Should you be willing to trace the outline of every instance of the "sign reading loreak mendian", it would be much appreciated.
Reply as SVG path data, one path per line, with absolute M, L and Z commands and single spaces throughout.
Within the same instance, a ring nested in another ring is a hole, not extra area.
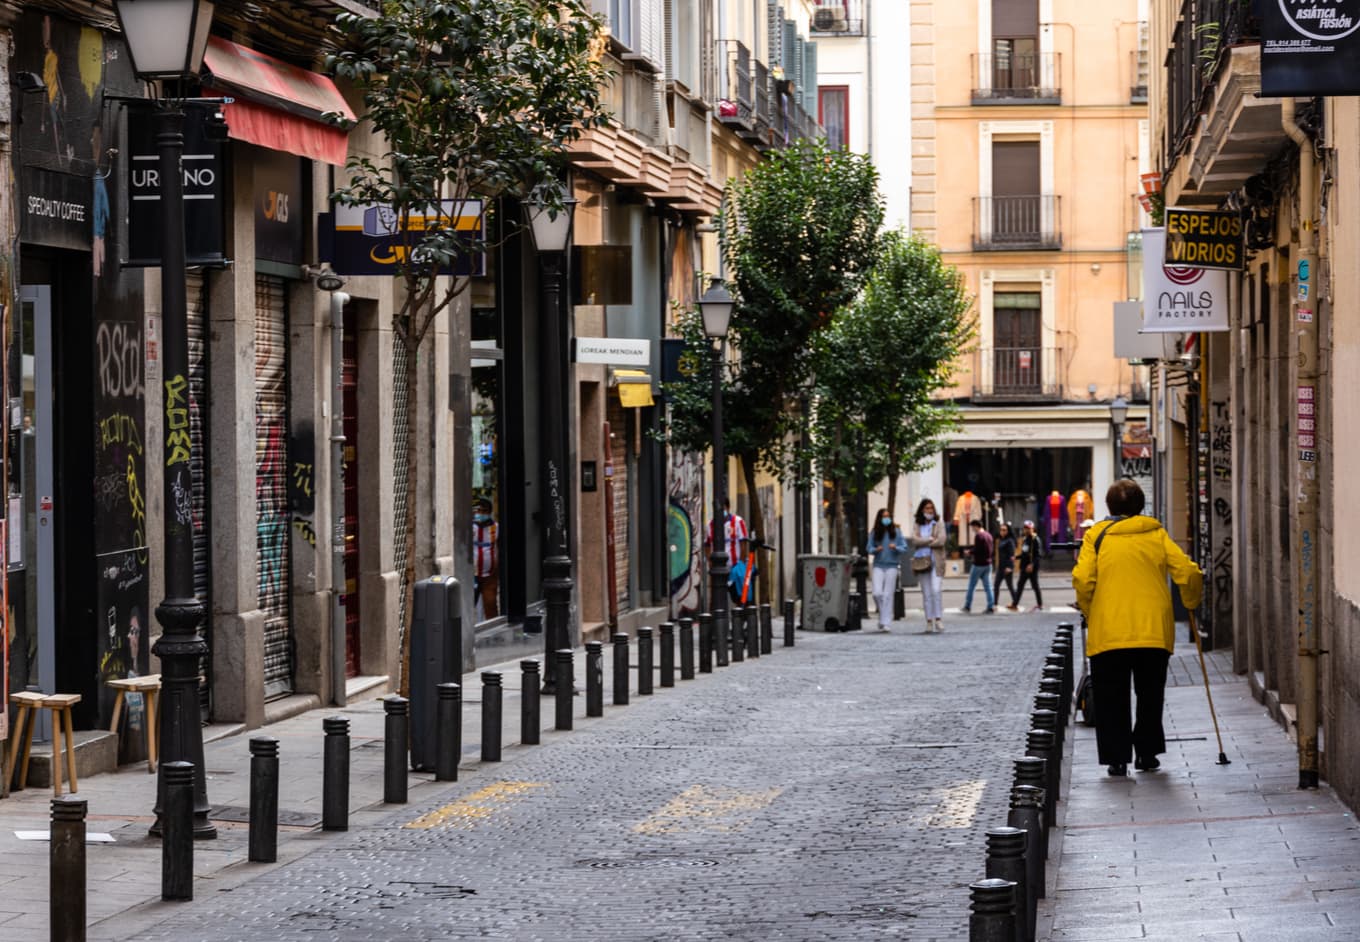
M 1143 332 L 1212 332 L 1230 330 L 1226 271 L 1198 267 L 1167 265 L 1164 259 L 1166 231 L 1162 228 L 1143 229 Z
M 1360 0 L 1258 0 L 1256 7 L 1261 17 L 1261 94 L 1268 97 L 1357 95 L 1360 90 Z

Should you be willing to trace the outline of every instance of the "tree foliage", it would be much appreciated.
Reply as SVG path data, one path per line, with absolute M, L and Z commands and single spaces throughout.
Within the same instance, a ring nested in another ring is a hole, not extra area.
M 404 281 L 391 326 L 407 354 L 404 374 L 393 378 L 411 403 L 416 401 L 418 351 L 433 322 L 469 284 L 468 266 L 458 261 L 480 254 L 518 227 L 512 220 L 476 229 L 455 227 L 440 201 L 452 201 L 453 218 L 466 213 L 475 201 L 505 196 L 536 197 L 553 211 L 560 211 L 566 194 L 562 173 L 565 148 L 587 130 L 607 122 L 601 96 L 607 73 L 594 51 L 605 27 L 581 0 L 384 0 L 378 15 L 342 13 L 336 19 L 341 48 L 326 59 L 330 72 L 362 93 L 362 121 L 387 148 L 381 159 L 354 155 L 348 162 L 349 181 L 332 195 L 337 204 L 387 207 L 400 235 L 394 273 Z M 407 436 L 407 488 L 401 632 L 402 690 L 407 690 L 409 648 L 404 630 L 414 584 L 415 507 L 420 454 L 415 434 Z
M 889 483 L 889 511 L 894 511 L 897 476 L 925 466 L 958 422 L 952 403 L 935 398 L 952 384 L 952 366 L 972 340 L 976 324 L 962 274 L 942 260 L 939 249 L 922 239 L 896 231 L 884 235 L 881 254 L 860 295 L 841 312 L 817 339 L 814 358 L 816 387 L 811 456 L 821 475 L 837 483 L 838 497 L 872 489 L 887 476 Z

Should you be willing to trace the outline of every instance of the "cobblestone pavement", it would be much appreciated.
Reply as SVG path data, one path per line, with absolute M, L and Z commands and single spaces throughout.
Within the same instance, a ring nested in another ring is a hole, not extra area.
M 574 732 L 545 732 L 543 746 L 509 748 L 502 763 L 473 766 L 431 800 L 401 808 L 384 804 L 354 818 L 347 834 L 309 834 L 300 857 L 275 866 L 239 865 L 197 882 L 195 902 L 144 904 L 91 927 L 91 939 L 359 940 L 509 939 L 513 940 L 858 939 L 966 940 L 968 933 L 968 883 L 983 876 L 985 830 L 1005 822 L 1012 759 L 1021 754 L 1040 669 L 1057 623 L 1072 616 L 1063 610 L 1019 616 L 947 616 L 944 635 L 923 635 L 905 621 L 892 633 L 798 634 L 798 646 L 725 668 L 606 711 L 602 719 L 585 720 L 579 701 Z

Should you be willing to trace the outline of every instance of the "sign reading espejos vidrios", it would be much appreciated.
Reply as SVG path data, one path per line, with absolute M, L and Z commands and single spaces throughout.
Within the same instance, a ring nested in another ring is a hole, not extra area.
M 1241 217 L 1235 212 L 1190 210 L 1168 207 L 1165 211 L 1165 264 L 1169 266 L 1234 270 L 1241 271 L 1245 268 L 1244 227 Z

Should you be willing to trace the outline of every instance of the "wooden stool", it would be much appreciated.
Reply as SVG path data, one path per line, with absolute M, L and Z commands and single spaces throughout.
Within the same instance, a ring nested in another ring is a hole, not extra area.
M 155 674 L 142 677 L 108 680 L 105 685 L 117 691 L 113 709 L 110 730 L 117 734 L 125 695 L 129 693 L 139 693 L 144 695 L 147 706 L 145 732 L 148 760 L 148 772 L 155 773 L 157 764 L 158 727 L 157 723 L 158 695 L 161 685 L 161 675 Z
M 59 694 L 49 695 L 26 691 L 11 694 L 9 701 L 19 707 L 13 739 L 5 764 L 4 773 L 7 780 L 11 777 L 22 739 L 23 743 L 23 754 L 17 787 L 21 789 L 26 786 L 32 742 L 37 723 L 36 709 L 47 709 L 51 711 L 53 728 L 52 749 L 52 778 L 54 795 L 60 797 L 62 793 L 62 760 L 61 737 L 64 728 L 65 742 L 65 760 L 72 793 L 78 792 L 71 707 L 81 701 L 81 694 Z M 28 722 L 26 733 L 24 728 L 25 718 Z

